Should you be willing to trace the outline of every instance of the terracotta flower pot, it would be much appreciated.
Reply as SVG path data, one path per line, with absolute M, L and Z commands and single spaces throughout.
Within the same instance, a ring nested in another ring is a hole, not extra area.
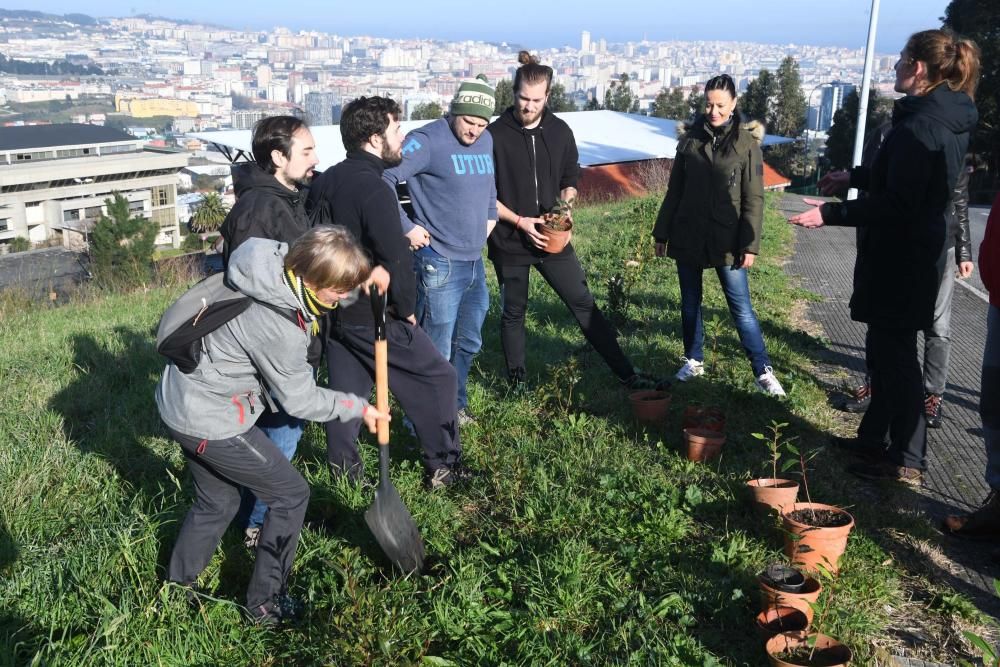
M 545 252 L 553 254 L 561 252 L 570 241 L 572 228 L 572 222 L 569 222 L 569 226 L 566 230 L 562 231 L 553 230 L 547 227 L 542 228 L 542 232 L 548 239 L 544 248 Z
M 726 436 L 715 431 L 704 429 L 688 428 L 683 430 L 688 461 L 705 462 L 719 455 L 726 440 Z
M 757 629 L 763 640 L 767 640 L 777 634 L 791 632 L 805 632 L 809 627 L 811 621 L 802 610 L 787 606 L 773 606 L 761 611 L 757 616 Z
M 629 399 L 634 417 L 641 422 L 649 424 L 659 424 L 665 420 L 671 400 L 670 394 L 664 391 L 656 390 L 640 390 L 630 394 Z
M 779 633 L 766 642 L 765 647 L 771 665 L 775 667 L 807 667 L 811 666 L 824 667 L 841 667 L 849 665 L 853 656 L 851 650 L 845 645 L 832 638 L 822 634 L 809 635 L 801 631 L 801 633 Z M 811 636 L 815 636 L 815 650 L 812 661 L 807 659 L 812 649 L 808 643 Z M 787 657 L 777 657 L 791 652 L 797 652 L 804 659 L 798 659 Z
M 809 623 L 812 622 L 814 612 L 811 605 L 816 603 L 822 591 L 822 587 L 818 580 L 807 576 L 799 592 L 795 593 L 780 590 L 767 582 L 763 576 L 758 576 L 758 585 L 760 589 L 761 609 L 765 610 L 777 606 L 784 606 L 796 608 L 805 614 Z
M 746 482 L 750 490 L 755 510 L 765 515 L 773 511 L 780 512 L 783 507 L 795 503 L 800 485 L 795 481 L 783 479 L 760 478 Z
M 854 526 L 854 519 L 849 513 L 837 507 L 818 503 L 794 503 L 783 508 L 781 514 L 785 535 L 784 552 L 794 566 L 808 572 L 817 572 L 820 565 L 834 574 L 839 571 L 839 559 L 846 549 L 848 537 Z M 812 525 L 808 510 L 816 511 L 818 519 L 828 520 L 826 525 Z
M 685 407 L 682 420 L 682 429 L 695 428 L 711 430 L 721 433 L 725 431 L 725 424 L 726 420 L 724 412 L 720 408 L 697 406 L 699 405 L 689 405 Z

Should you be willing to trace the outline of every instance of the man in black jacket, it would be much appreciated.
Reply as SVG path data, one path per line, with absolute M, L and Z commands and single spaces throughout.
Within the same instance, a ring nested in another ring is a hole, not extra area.
M 224 268 L 228 266 L 231 253 L 246 240 L 253 237 L 271 239 L 291 245 L 311 227 L 305 208 L 305 196 L 302 190 L 311 182 L 317 161 L 314 137 L 304 121 L 292 116 L 276 116 L 263 119 L 255 125 L 252 140 L 253 162 L 234 169 L 234 184 L 238 200 L 227 216 L 220 230 L 224 240 L 223 253 Z M 279 406 L 278 412 L 267 412 L 257 424 L 289 460 L 294 454 L 304 429 L 303 421 L 288 414 Z M 255 548 L 268 506 L 257 499 L 248 518 L 245 541 L 248 547 Z
M 571 243 L 560 252 L 550 254 L 543 249 L 546 243 L 542 216 L 553 209 L 559 199 L 568 202 L 574 200 L 580 170 L 575 139 L 569 126 L 545 108 L 554 71 L 523 51 L 518 58 L 524 65 L 517 70 L 514 81 L 515 104 L 506 110 L 488 128 L 493 138 L 499 222 L 488 240 L 488 255 L 494 265 L 502 295 L 501 340 L 509 379 L 516 388 L 525 386 L 525 314 L 527 306 L 530 268 L 534 266 L 572 312 L 587 340 L 624 385 L 630 388 L 641 389 L 665 384 L 638 372 L 619 346 L 614 329 L 599 310 L 587 285 L 585 275 Z
M 411 421 L 422 446 L 427 486 L 433 489 L 463 480 L 468 472 L 460 463 L 461 448 L 457 426 L 456 372 L 415 321 L 416 286 L 409 240 L 403 235 L 395 192 L 381 179 L 385 168 L 401 164 L 403 135 L 399 123 L 400 108 L 391 98 L 362 97 L 350 103 L 344 111 L 340 127 L 347 158 L 318 177 L 309 195 L 309 210 L 324 207 L 332 221 L 349 229 L 372 256 L 376 274 L 392 278 L 388 295 L 389 311 L 386 334 L 389 345 L 389 388 Z M 373 386 L 375 329 L 369 299 L 363 295 L 356 304 L 335 311 L 326 348 L 331 389 L 367 396 Z M 358 425 L 331 420 L 326 426 L 329 462 L 334 472 L 359 479 L 363 469 L 357 446 Z

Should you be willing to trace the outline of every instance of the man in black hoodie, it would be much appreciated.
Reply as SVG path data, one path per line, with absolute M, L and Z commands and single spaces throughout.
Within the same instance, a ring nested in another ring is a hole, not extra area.
M 252 142 L 253 162 L 234 169 L 234 182 L 237 198 L 236 204 L 228 214 L 220 230 L 224 241 L 223 252 L 224 270 L 228 265 L 231 254 L 240 244 L 253 237 L 271 239 L 291 245 L 310 229 L 311 224 L 305 210 L 305 196 L 302 191 L 311 181 L 318 162 L 313 135 L 303 120 L 292 116 L 276 116 L 263 119 L 254 127 Z M 304 422 L 280 409 L 262 416 L 257 424 L 290 461 L 304 430 Z M 257 500 L 247 521 L 245 544 L 254 549 L 268 506 Z
M 627 388 L 641 389 L 667 384 L 638 372 L 619 346 L 614 329 L 599 310 L 587 285 L 585 275 L 571 243 L 560 252 L 551 254 L 544 250 L 546 242 L 542 216 L 554 208 L 558 200 L 573 201 L 580 170 L 575 139 L 569 126 L 545 108 L 554 71 L 549 67 L 540 65 L 537 58 L 522 51 L 518 58 L 523 65 L 517 71 L 514 82 L 515 104 L 506 110 L 488 128 L 493 138 L 499 223 L 488 239 L 488 255 L 494 264 L 502 296 L 501 338 L 509 379 L 515 388 L 523 388 L 525 381 L 525 314 L 527 306 L 530 268 L 534 266 L 572 312 L 586 338 Z
M 416 285 L 409 239 L 403 234 L 395 192 L 381 179 L 384 169 L 401 164 L 403 135 L 398 121 L 401 111 L 397 103 L 386 97 L 362 97 L 350 103 L 344 110 L 340 128 L 347 158 L 318 177 L 309 194 L 309 210 L 326 209 L 322 216 L 349 229 L 371 255 L 376 274 L 392 278 L 388 295 L 389 313 L 386 330 L 390 360 L 389 388 L 411 421 L 422 446 L 427 486 L 433 489 L 465 480 L 468 470 L 460 465 L 461 448 L 457 426 L 457 382 L 455 368 L 437 351 L 427 334 L 415 323 Z M 370 301 L 364 294 L 356 304 L 335 310 L 326 347 L 331 389 L 367 396 L 373 387 L 375 330 Z M 356 442 L 359 430 L 358 425 L 332 421 L 326 424 L 329 462 L 334 472 L 359 479 L 363 469 Z

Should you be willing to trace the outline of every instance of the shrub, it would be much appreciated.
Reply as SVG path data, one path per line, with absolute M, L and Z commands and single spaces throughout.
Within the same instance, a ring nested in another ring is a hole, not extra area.
M 129 210 L 129 201 L 116 192 L 114 198 L 105 200 L 108 214 L 102 215 L 96 224 L 90 237 L 90 248 L 91 270 L 96 284 L 102 287 L 129 288 L 148 283 L 151 276 L 152 259 L 157 229 L 155 223 L 140 216 L 132 217 Z
M 8 250 L 12 253 L 19 252 L 23 252 L 31 249 L 32 245 L 28 239 L 23 237 L 15 237 L 10 241 Z

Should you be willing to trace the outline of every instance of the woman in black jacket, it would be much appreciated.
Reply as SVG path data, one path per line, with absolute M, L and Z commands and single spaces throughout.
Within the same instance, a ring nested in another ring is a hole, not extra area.
M 680 285 L 684 362 L 675 377 L 682 382 L 703 373 L 702 273 L 707 269 L 715 269 L 744 350 L 751 363 L 756 387 L 768 395 L 785 396 L 784 390 L 773 372 L 759 323 L 751 304 L 747 273 L 760 249 L 764 201 L 762 143 L 764 128 L 759 122 L 745 120 L 737 109 L 736 89 L 732 78 L 724 74 L 711 78 L 705 85 L 706 110 L 689 125 L 679 125 L 681 134 L 666 194 L 653 229 L 656 257 L 666 255 L 675 260 Z
M 896 91 L 905 94 L 894 106 L 892 125 L 870 169 L 854 168 L 848 176 L 836 176 L 832 179 L 850 179 L 850 185 L 867 191 L 867 198 L 841 203 L 826 203 L 790 219 L 790 223 L 810 228 L 826 225 L 863 226 L 867 232 L 860 236 L 851 307 L 852 320 L 869 323 L 869 359 L 872 369 L 872 402 L 859 427 L 857 439 L 834 439 L 834 444 L 856 453 L 865 459 L 848 470 L 863 477 L 919 484 L 926 465 L 926 424 L 924 420 L 922 375 L 917 353 L 917 332 L 932 325 L 938 285 L 944 269 L 946 227 L 952 196 L 978 115 L 972 99 L 979 76 L 979 49 L 973 42 L 938 29 L 912 34 L 896 63 Z M 889 446 L 883 441 L 888 432 Z

